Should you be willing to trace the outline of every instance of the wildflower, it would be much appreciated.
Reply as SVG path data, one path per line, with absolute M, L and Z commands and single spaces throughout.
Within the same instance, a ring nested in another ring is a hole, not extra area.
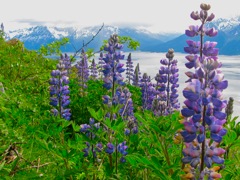
M 111 154 L 115 151 L 115 148 L 113 144 L 112 143 L 108 143 L 105 151 L 107 153 L 110 155 Z
M 49 83 L 51 86 L 49 87 L 50 93 L 50 105 L 51 105 L 55 108 L 51 110 L 51 111 L 54 116 L 60 115 L 60 117 L 66 119 L 66 120 L 70 120 L 71 112 L 70 114 L 70 109 L 67 108 L 67 107 L 70 103 L 70 97 L 68 96 L 69 94 L 70 93 L 68 83 L 69 85 L 68 71 L 67 71 L 71 66 L 68 61 L 68 57 L 65 53 L 65 57 L 64 58 L 61 54 L 61 59 L 60 59 L 58 64 L 57 65 L 57 70 L 53 70 L 51 73 L 52 78 L 50 79 Z
M 89 74 L 88 61 L 87 56 L 84 50 L 83 48 L 81 54 L 80 58 L 80 62 L 79 60 L 76 66 L 76 67 L 78 70 L 78 76 L 79 80 L 80 92 L 83 96 L 84 93 L 84 89 L 88 88 L 87 87 L 86 82 L 87 82 L 89 78 Z
M 175 89 L 179 86 L 178 81 L 178 76 L 177 60 L 173 60 L 174 55 L 174 51 L 173 49 L 169 49 L 166 55 L 167 59 L 163 59 L 159 61 L 162 65 L 160 68 L 159 72 L 156 76 L 155 79 L 157 82 L 156 89 L 160 92 L 157 92 L 157 97 L 156 97 L 154 102 L 156 106 L 155 109 L 155 114 L 164 115 L 166 115 L 172 113 L 173 111 L 174 110 L 179 108 L 177 89 Z M 156 111 L 157 107 L 159 110 L 159 112 Z
M 214 172 L 210 169 L 214 163 L 219 164 L 223 164 L 225 160 L 221 157 L 225 152 L 225 150 L 219 147 L 219 143 L 222 141 L 222 137 L 228 132 L 223 126 L 226 121 L 226 113 L 222 112 L 227 106 L 227 102 L 223 100 L 222 91 L 227 88 L 228 82 L 224 80 L 224 76 L 220 69 L 222 65 L 217 59 L 218 51 L 216 47 L 217 43 L 208 41 L 204 43 L 202 40 L 204 35 L 212 37 L 216 35 L 217 31 L 213 28 L 209 29 L 205 29 L 204 24 L 210 21 L 214 18 L 214 14 L 208 15 L 208 10 L 210 9 L 210 5 L 205 4 L 201 4 L 201 9 L 200 13 L 194 11 L 190 16 L 195 20 L 200 20 L 202 24 L 199 28 L 196 26 L 190 26 L 190 30 L 186 30 L 186 34 L 191 37 L 200 35 L 201 41 L 196 42 L 191 40 L 187 40 L 188 47 L 184 48 L 185 52 L 191 54 L 185 57 L 189 61 L 185 64 L 187 68 L 192 69 L 194 68 L 195 72 L 187 72 L 186 75 L 190 78 L 187 81 L 187 86 L 183 91 L 183 95 L 186 99 L 184 102 L 185 105 L 181 111 L 181 113 L 184 117 L 184 129 L 181 134 L 185 143 L 186 148 L 182 149 L 184 157 L 181 161 L 185 164 L 190 164 L 193 169 L 200 169 L 200 173 L 198 170 L 194 171 L 192 179 L 195 177 L 194 173 L 199 172 L 199 176 L 203 179 L 206 174 L 210 180 L 211 179 L 222 177 L 219 173 Z M 205 136 L 208 130 L 210 133 L 210 139 Z M 196 54 L 200 53 L 199 56 Z
M 133 67 L 133 63 L 131 57 L 131 53 L 129 53 L 126 64 L 126 80 L 127 78 L 129 85 L 132 79 L 133 81 L 133 74 L 134 76 L 133 71 L 134 73 Z

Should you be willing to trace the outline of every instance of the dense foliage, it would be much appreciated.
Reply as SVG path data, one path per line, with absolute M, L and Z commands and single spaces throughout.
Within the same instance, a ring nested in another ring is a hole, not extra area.
M 200 42 L 188 41 L 188 46 L 184 49 L 188 53 L 186 67 L 195 69 L 185 74 L 190 78 L 189 83 L 183 92 L 185 106 L 179 111 L 178 94 L 178 74 L 177 61 L 174 57 L 174 50 L 170 49 L 160 62 L 159 72 L 153 79 L 145 73 L 141 74 L 139 64 L 134 68 L 130 53 L 127 59 L 122 51 L 123 43 L 131 41 L 130 47 L 140 45 L 128 37 L 121 38 L 113 34 L 104 45 L 97 62 L 82 49 L 79 61 L 73 67 L 71 58 L 66 54 L 60 56 L 59 60 L 51 60 L 45 56 L 54 53 L 60 53 L 59 48 L 66 40 L 61 43 L 53 43 L 37 52 L 25 49 L 23 43 L 17 40 L 5 41 L 2 30 L 0 36 L 0 178 L 5 179 L 149 179 L 169 180 L 186 179 L 240 179 L 239 151 L 240 145 L 240 126 L 237 117 L 232 117 L 233 97 L 228 100 L 221 99 L 222 90 L 228 87 L 220 70 L 221 64 L 217 58 L 217 50 L 214 43 L 209 42 L 203 43 L 203 35 L 213 36 L 217 34 L 214 29 L 206 30 L 203 25 L 213 19 L 214 15 L 207 16 L 210 6 L 202 4 L 200 13 L 192 12 L 191 17 L 202 22 L 201 26 L 191 26 L 185 33 L 191 37 L 200 35 Z M 124 72 L 127 78 L 123 78 Z

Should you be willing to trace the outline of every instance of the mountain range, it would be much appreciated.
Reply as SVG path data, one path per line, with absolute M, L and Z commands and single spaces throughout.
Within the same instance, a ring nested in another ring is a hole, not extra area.
M 98 26 L 94 26 L 82 28 L 72 27 L 61 27 L 36 26 L 34 27 L 22 29 L 6 32 L 6 38 L 9 39 L 16 38 L 24 42 L 25 47 L 29 49 L 34 50 L 39 49 L 40 46 L 47 44 L 65 37 L 69 38 L 70 43 L 63 47 L 62 50 L 66 52 L 73 52 L 91 39 L 98 31 L 100 27 Z M 115 26 L 105 25 L 98 35 L 94 39 L 88 46 L 87 48 L 93 48 L 97 51 L 102 45 L 104 40 L 108 39 L 110 35 L 116 33 L 121 36 L 130 36 L 131 38 L 140 42 L 140 47 L 138 50 L 142 51 L 157 52 L 166 52 L 169 48 L 173 48 L 177 52 L 184 52 L 183 47 L 187 45 L 186 42 L 187 39 L 191 39 L 200 40 L 196 38 L 188 38 L 185 34 L 175 33 L 153 33 L 147 30 L 142 28 L 130 27 L 120 27 Z M 218 42 L 217 48 L 219 48 L 219 54 L 226 55 L 240 55 L 240 16 L 234 18 L 228 19 L 223 19 L 221 18 L 207 24 L 209 27 L 213 27 L 218 30 L 218 35 L 212 38 L 205 37 L 205 40 L 215 41 Z

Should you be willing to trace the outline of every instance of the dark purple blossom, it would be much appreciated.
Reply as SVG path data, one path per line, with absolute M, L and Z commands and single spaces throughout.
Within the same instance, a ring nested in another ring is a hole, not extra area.
M 114 146 L 112 143 L 108 143 L 106 147 L 105 152 L 109 154 L 110 155 L 115 151 L 115 147 Z

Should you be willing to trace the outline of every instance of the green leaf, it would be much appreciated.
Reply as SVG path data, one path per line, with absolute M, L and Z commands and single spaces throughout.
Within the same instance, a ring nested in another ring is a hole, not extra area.
M 108 118 L 106 118 L 104 122 L 104 123 L 107 127 L 111 128 L 111 120 Z
M 73 129 L 75 132 L 79 132 L 80 128 L 79 125 L 78 125 L 73 122 L 72 125 Z
M 237 135 L 235 131 L 231 130 L 227 133 L 227 135 L 229 138 L 228 139 L 228 143 L 233 144 L 231 143 L 235 143 L 233 142 L 237 139 Z
M 158 158 L 154 156 L 152 156 L 151 159 L 152 162 L 154 163 L 156 167 L 160 167 L 161 165 L 159 161 L 159 158 Z
M 97 115 L 97 119 L 95 120 L 102 121 L 104 117 L 104 111 L 101 107 L 97 112 L 96 117 Z
M 128 155 L 125 157 L 128 162 L 133 166 L 135 167 L 137 163 L 135 159 L 135 158 L 130 155 Z
M 157 133 L 162 133 L 158 126 L 154 124 L 150 124 L 150 126 L 149 124 L 150 128 L 154 129 Z
M 0 172 L 4 166 L 5 162 L 4 160 L 0 165 Z
M 91 115 L 94 119 L 99 120 L 96 112 L 93 108 L 87 107 L 88 110 Z

